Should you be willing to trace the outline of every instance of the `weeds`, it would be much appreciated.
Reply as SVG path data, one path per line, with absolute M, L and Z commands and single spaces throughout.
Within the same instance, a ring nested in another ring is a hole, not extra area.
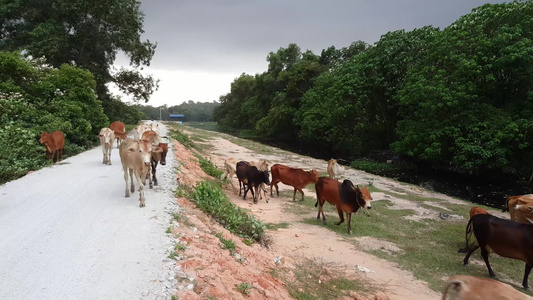
M 217 168 L 216 167 L 211 161 L 211 160 L 206 159 L 198 155 L 196 157 L 198 158 L 200 165 L 201 169 L 207 174 L 215 178 L 220 178 L 220 177 L 223 173 L 222 171 Z
M 243 283 L 237 284 L 239 285 L 235 284 L 236 289 L 243 294 L 249 296 L 251 292 L 251 289 L 253 289 L 253 287 L 247 283 L 241 282 Z
M 235 242 L 232 240 L 230 240 L 224 239 L 221 233 L 218 233 L 214 236 L 218 237 L 222 244 L 219 246 L 223 249 L 225 249 L 229 250 L 231 256 L 234 256 L 235 254 L 236 249 Z

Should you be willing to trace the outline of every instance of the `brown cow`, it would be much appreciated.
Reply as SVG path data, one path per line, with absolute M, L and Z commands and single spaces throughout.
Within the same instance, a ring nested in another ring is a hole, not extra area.
M 274 164 L 271 168 L 272 179 L 270 193 L 272 197 L 273 194 L 272 189 L 275 185 L 277 196 L 279 196 L 279 190 L 277 184 L 280 182 L 287 185 L 294 187 L 293 200 L 295 202 L 295 198 L 296 190 L 300 192 L 302 196 L 302 202 L 304 199 L 304 193 L 302 189 L 307 185 L 312 183 L 316 183 L 318 179 L 318 174 L 317 170 L 305 171 L 302 169 L 292 168 L 284 165 L 278 164 Z
M 462 300 L 485 299 L 493 299 L 524 300 L 533 299 L 533 297 L 529 296 L 518 291 L 510 285 L 495 280 L 483 278 L 483 279 L 471 276 L 457 275 L 449 278 L 446 283 L 443 291 L 442 300 Z
M 113 130 L 109 128 L 102 128 L 98 136 L 100 140 L 103 154 L 103 164 L 106 164 L 111 165 L 111 158 L 112 148 L 115 137 Z
M 135 187 L 133 181 L 134 174 L 139 186 L 139 195 L 140 207 L 145 207 L 144 187 L 144 183 L 147 175 L 150 169 L 151 153 L 154 152 L 160 152 L 163 150 L 158 147 L 153 147 L 150 141 L 144 140 L 134 140 L 127 137 L 121 144 L 119 148 L 119 153 L 124 173 L 124 179 L 126 184 L 125 197 L 130 197 L 130 192 L 135 192 Z M 128 172 L 131 182 L 131 186 L 130 190 L 128 188 Z
M 159 143 L 158 147 L 162 149 L 162 151 L 160 152 L 152 152 L 151 162 L 152 178 L 155 186 L 159 185 L 156 176 L 156 167 L 160 161 L 161 165 L 166 165 L 166 158 L 168 151 L 168 143 Z
M 323 223 L 326 224 L 326 219 L 323 210 L 323 206 L 326 201 L 336 206 L 340 220 L 334 224 L 339 225 L 344 221 L 344 212 L 346 212 L 347 218 L 348 233 L 352 233 L 351 226 L 351 214 L 357 212 L 361 206 L 364 209 L 370 209 L 371 207 L 370 201 L 372 200 L 370 193 L 366 187 L 361 188 L 355 187 L 350 180 L 344 180 L 342 183 L 334 179 L 327 177 L 320 177 L 316 183 L 315 186 L 317 197 L 316 208 L 318 205 L 318 211 L 317 220 L 320 220 L 320 214 L 322 214 Z
M 533 206 L 533 194 L 525 194 L 527 195 L 511 196 L 507 197 L 506 204 L 509 210 L 510 214 L 510 219 L 513 221 L 525 224 L 533 224 L 533 217 L 531 213 L 527 207 L 529 206 Z
M 115 121 L 110 124 L 109 128 L 114 131 L 115 136 L 117 141 L 117 149 L 120 145 L 121 141 L 125 139 L 127 137 L 126 135 L 125 128 L 125 124 L 119 121 Z
M 56 158 L 56 163 L 62 160 L 63 151 L 65 140 L 64 134 L 60 131 L 55 131 L 51 133 L 43 132 L 41 135 L 39 142 L 45 145 L 47 150 L 47 159 L 52 159 L 52 162 Z
M 471 255 L 477 248 L 481 248 L 481 255 L 487 267 L 490 277 L 496 277 L 490 265 L 488 258 L 489 253 L 487 247 L 491 248 L 493 252 L 503 257 L 518 259 L 525 262 L 525 270 L 522 284 L 525 289 L 528 289 L 528 277 L 533 266 L 533 225 L 522 224 L 490 215 L 480 214 L 472 217 L 469 222 L 468 226 L 472 225 L 473 231 L 477 241 L 469 249 L 463 261 L 466 266 Z

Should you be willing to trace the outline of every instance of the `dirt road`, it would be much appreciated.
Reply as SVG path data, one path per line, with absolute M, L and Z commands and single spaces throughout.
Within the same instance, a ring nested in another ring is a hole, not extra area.
M 0 299 L 168 299 L 175 286 L 174 272 L 175 264 L 167 259 L 169 249 L 174 243 L 165 232 L 170 220 L 169 212 L 175 210 L 177 206 L 172 192 L 175 188 L 174 155 L 169 152 L 167 165 L 159 168 L 158 175 L 160 185 L 151 190 L 146 187 L 146 208 L 139 208 L 138 191 L 129 198 L 124 197 L 125 182 L 116 143 L 112 153 L 112 166 L 103 165 L 100 147 L 66 159 L 62 162 L 32 173 L 18 180 L 10 182 L 0 187 L 0 279 Z

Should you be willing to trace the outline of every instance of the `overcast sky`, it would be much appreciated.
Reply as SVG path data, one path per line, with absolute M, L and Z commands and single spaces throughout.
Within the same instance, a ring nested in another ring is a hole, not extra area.
M 509 1 L 480 0 L 282 0 L 141 0 L 141 9 L 145 14 L 143 38 L 158 44 L 150 67 L 144 70 L 160 79 L 160 89 L 152 95 L 149 105 L 156 106 L 165 104 L 172 106 L 189 100 L 205 102 L 212 101 L 229 92 L 231 82 L 242 73 L 253 75 L 267 70 L 266 58 L 269 52 L 275 52 L 281 47 L 285 48 L 291 43 L 296 43 L 303 51 L 310 50 L 319 56 L 323 49 L 334 46 L 338 49 L 360 40 L 373 45 L 385 33 L 401 29 L 410 30 L 430 25 L 443 29 L 461 16 L 470 13 L 472 9 L 487 3 L 500 3 Z M 117 65 L 126 62 L 117 60 Z

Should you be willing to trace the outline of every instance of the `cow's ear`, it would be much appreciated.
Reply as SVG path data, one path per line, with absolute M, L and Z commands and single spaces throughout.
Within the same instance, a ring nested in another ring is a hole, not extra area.
M 155 147 L 153 148 L 152 149 L 152 153 L 158 153 L 163 152 L 163 149 L 159 147 Z

